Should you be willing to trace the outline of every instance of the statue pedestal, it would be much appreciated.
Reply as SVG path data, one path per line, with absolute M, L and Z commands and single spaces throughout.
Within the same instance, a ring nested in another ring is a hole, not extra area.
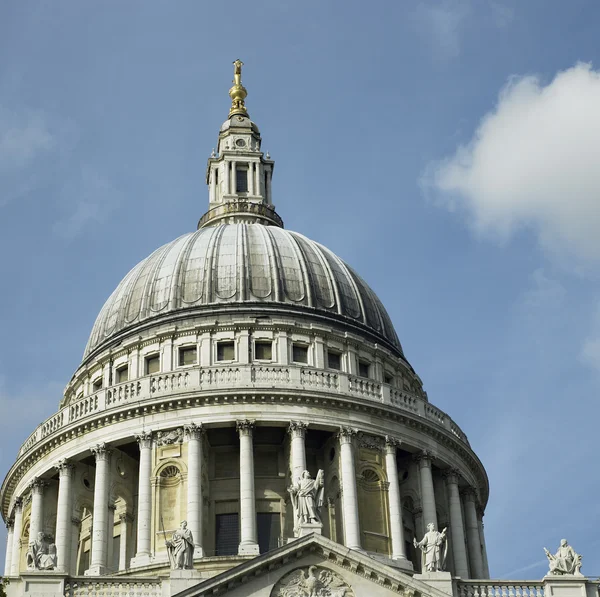
M 421 574 L 415 574 L 412 578 L 419 580 L 449 595 L 453 595 L 452 577 L 450 572 L 440 571 L 435 572 L 425 572 Z
M 42 594 L 46 597 L 63 597 L 66 574 L 53 571 L 43 571 L 33 572 L 29 571 L 21 575 L 22 587 L 15 587 L 16 589 L 20 588 L 24 597 L 35 597 Z M 14 591 L 10 591 L 12 582 L 7 588 L 7 594 L 9 595 Z
M 298 537 L 303 537 L 312 533 L 319 534 L 317 535 L 322 535 L 322 531 L 323 525 L 322 523 L 301 523 L 298 527 Z
M 203 579 L 201 572 L 194 569 L 176 569 L 170 571 L 170 594 L 174 595 L 184 590 L 194 586 L 201 582 Z
M 544 586 L 544 592 L 547 597 L 586 597 L 586 590 L 587 578 L 579 575 L 548 575 L 543 578 Z

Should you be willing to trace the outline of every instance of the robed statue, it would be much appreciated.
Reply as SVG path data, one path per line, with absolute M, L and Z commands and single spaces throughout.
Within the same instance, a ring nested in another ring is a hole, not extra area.
M 413 539 L 414 547 L 422 550 L 422 571 L 431 572 L 444 571 L 448 547 L 445 527 L 442 532 L 436 532 L 434 523 L 429 523 L 427 526 L 428 531 L 420 542 Z
M 317 524 L 322 523 L 319 509 L 323 506 L 324 486 L 324 470 L 319 470 L 315 479 L 313 479 L 309 471 L 305 470 L 295 484 L 288 488 L 293 506 L 295 518 L 295 529 L 302 524 Z
M 48 541 L 46 536 L 43 532 L 39 532 L 36 539 L 29 543 L 26 555 L 26 560 L 27 568 L 31 570 L 53 570 L 57 564 L 56 546 Z
M 557 551 L 553 556 L 545 547 L 544 550 L 549 561 L 549 574 L 554 575 L 571 575 L 582 576 L 581 569 L 582 561 L 582 556 L 576 553 L 572 547 L 568 544 L 566 539 L 562 539 L 559 547 Z
M 187 521 L 181 521 L 180 528 L 174 531 L 170 540 L 166 541 L 167 548 L 169 552 L 170 560 L 172 569 L 193 569 L 193 564 L 194 542 L 192 533 L 187 527 Z

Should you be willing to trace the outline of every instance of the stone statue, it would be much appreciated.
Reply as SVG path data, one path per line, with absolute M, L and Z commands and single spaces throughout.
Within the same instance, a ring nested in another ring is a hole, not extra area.
M 53 570 L 57 564 L 56 546 L 48 541 L 46 536 L 43 532 L 39 532 L 36 539 L 29 543 L 28 549 L 26 557 L 27 568 L 31 570 Z
M 445 527 L 441 533 L 436 531 L 434 523 L 429 523 L 427 526 L 428 531 L 420 542 L 413 539 L 414 547 L 422 549 L 422 572 L 431 572 L 444 571 L 448 547 Z
M 271 594 L 272 597 L 353 597 L 354 593 L 350 586 L 337 574 L 331 570 L 312 565 L 305 569 L 297 569 L 285 575 L 275 586 Z
M 576 553 L 572 547 L 568 544 L 566 539 L 562 539 L 556 554 L 552 555 L 545 547 L 544 550 L 549 561 L 549 574 L 554 575 L 570 575 L 583 576 L 580 570 L 582 563 L 582 556 Z
M 187 527 L 187 521 L 181 521 L 180 529 L 175 530 L 170 540 L 166 541 L 167 548 L 169 552 L 171 565 L 172 569 L 193 569 L 193 563 L 194 543 L 192 533 Z
M 315 479 L 312 478 L 309 471 L 305 470 L 296 484 L 291 486 L 288 490 L 290 494 L 294 509 L 295 521 L 295 529 L 301 524 L 317 524 L 322 522 L 319 510 L 323 504 L 324 484 L 323 480 L 324 470 L 319 470 Z

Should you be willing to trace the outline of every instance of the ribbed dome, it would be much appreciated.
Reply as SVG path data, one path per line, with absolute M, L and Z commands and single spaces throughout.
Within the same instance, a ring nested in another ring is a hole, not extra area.
M 202 228 L 195 232 L 187 234 L 158 249 L 129 272 L 104 305 L 94 325 L 85 351 L 84 358 L 98 347 L 126 330 L 155 319 L 163 320 L 171 315 L 189 312 L 201 312 L 203 308 L 224 306 L 276 308 L 322 314 L 366 328 L 397 351 L 403 351 L 387 312 L 373 291 L 352 269 L 327 248 L 297 233 L 271 226 L 240 223 Z

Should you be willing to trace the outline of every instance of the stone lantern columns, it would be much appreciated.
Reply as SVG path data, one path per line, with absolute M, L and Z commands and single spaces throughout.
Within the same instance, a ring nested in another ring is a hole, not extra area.
M 108 521 L 109 503 L 111 451 L 106 444 L 102 443 L 90 449 L 96 460 L 95 484 L 94 491 L 93 524 L 92 550 L 90 568 L 84 572 L 86 576 L 98 576 L 107 573 L 108 539 Z
M 356 476 L 353 448 L 353 437 L 357 434 L 356 430 L 349 428 L 340 428 L 338 435 L 340 446 L 340 464 L 342 480 L 342 493 L 343 513 L 345 546 L 351 549 L 360 550 L 361 545 L 359 519 Z
M 450 527 L 455 571 L 455 575 L 465 579 L 469 578 L 469 572 L 465 541 L 464 528 L 461 504 L 458 485 L 459 475 L 457 470 L 451 469 L 444 474 L 448 495 L 450 522 Z
M 305 422 L 291 421 L 288 428 L 290 436 L 290 461 L 291 483 L 294 484 L 301 476 L 306 467 L 306 461 L 305 440 L 306 430 L 308 426 Z
M 151 431 L 148 431 L 136 436 L 140 452 L 140 459 L 138 481 L 137 535 L 137 547 L 135 557 L 132 559 L 131 566 L 142 566 L 150 563 L 151 555 L 151 535 L 152 513 L 152 488 L 151 484 L 152 464 L 152 454 L 153 436 Z
M 6 522 L 7 534 L 7 538 L 5 558 L 4 576 L 10 576 L 11 574 L 12 554 L 12 550 L 14 534 L 14 520 L 10 517 Z
M 23 514 L 23 502 L 22 498 L 17 498 L 15 501 L 14 513 L 13 538 L 12 548 L 11 567 L 10 575 L 18 577 L 20 569 L 21 541 L 22 520 Z
M 485 578 L 485 573 L 483 567 L 483 562 L 481 544 L 476 508 L 476 494 L 473 488 L 468 488 L 463 492 L 464 501 L 465 522 L 469 554 L 471 565 L 472 578 L 480 579 Z
M 238 555 L 259 555 L 259 548 L 257 538 L 257 530 L 255 496 L 253 446 L 253 433 L 254 423 L 248 420 L 237 421 L 236 426 L 239 434 L 240 446 L 240 512 L 241 522 L 240 526 L 241 532 Z
M 191 424 L 183 428 L 188 441 L 188 482 L 187 505 L 187 523 L 194 540 L 194 558 L 199 558 L 203 557 L 203 506 L 202 483 L 202 448 L 204 433 L 202 425 Z
M 431 468 L 432 464 L 432 458 L 430 453 L 424 451 L 416 457 L 420 472 L 421 505 L 423 512 L 423 519 L 424 527 L 430 523 L 434 523 L 436 530 L 438 527 L 434 488 Z
M 58 462 L 55 468 L 58 470 L 59 476 L 56 528 L 55 537 L 57 561 L 57 572 L 70 573 L 71 543 L 73 537 L 72 526 L 73 492 L 73 487 L 74 465 L 65 459 Z
M 390 526 L 392 550 L 392 559 L 397 560 L 406 560 L 404 533 L 402 517 L 402 505 L 397 466 L 397 448 L 401 441 L 386 435 L 385 442 L 385 456 L 386 472 L 389 484 L 389 504 Z

